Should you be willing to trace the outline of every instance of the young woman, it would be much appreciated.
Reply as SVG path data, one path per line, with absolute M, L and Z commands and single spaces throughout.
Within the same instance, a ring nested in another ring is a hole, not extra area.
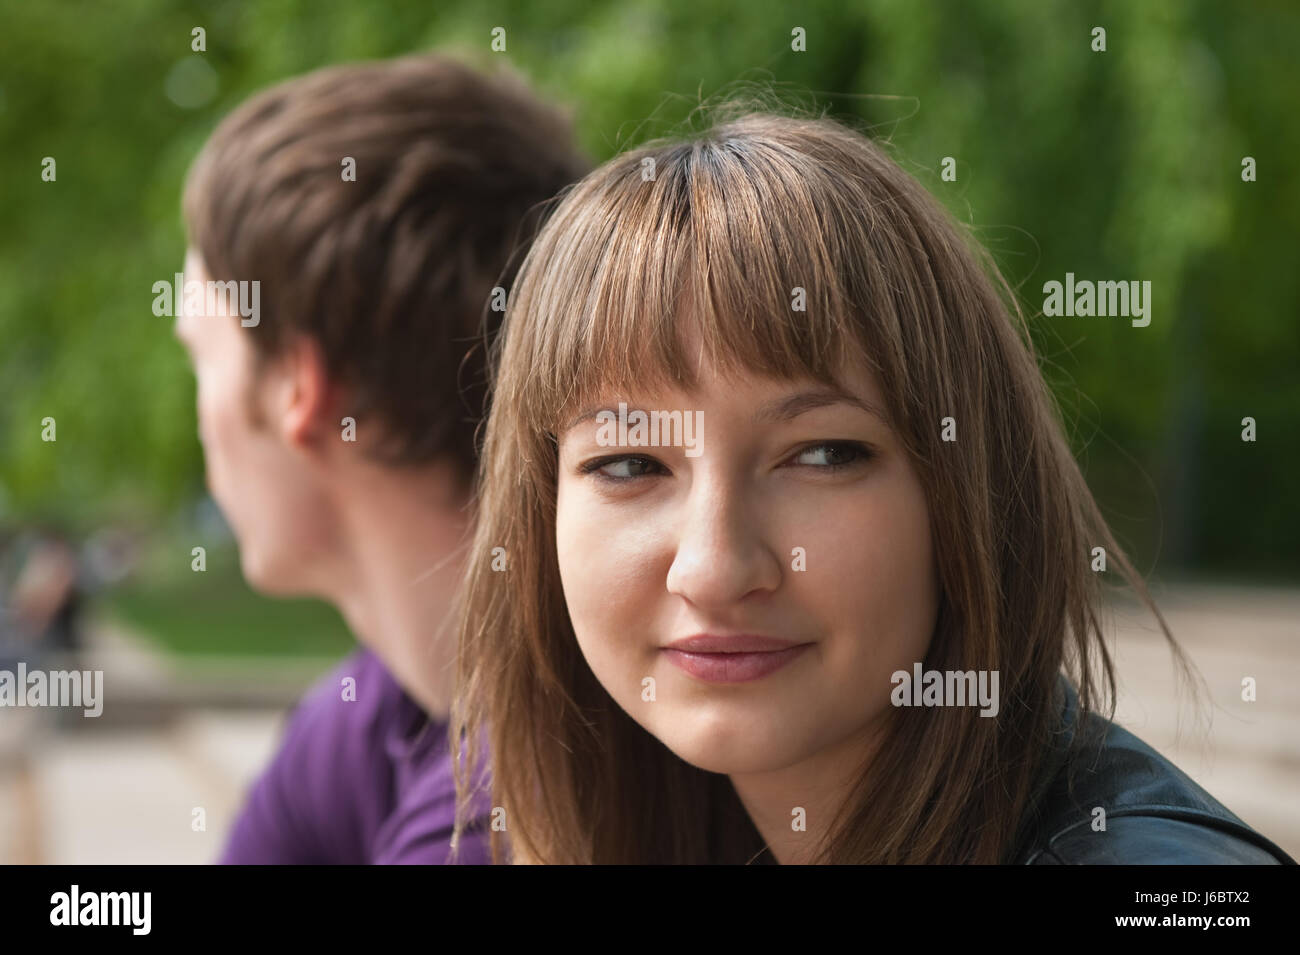
M 1012 295 L 989 261 L 923 188 L 866 138 L 830 120 L 745 114 L 686 141 L 652 143 L 607 163 L 568 193 L 528 256 L 507 313 L 482 461 L 479 520 L 464 597 L 460 698 L 453 712 L 453 739 L 489 740 L 497 820 L 515 860 L 545 863 L 964 862 L 1183 861 L 1291 861 L 1147 747 L 1097 713 L 1113 703 L 1114 680 L 1100 625 L 1104 574 L 1092 570 L 1095 547 L 1154 611 L 1181 664 L 1187 665 L 1135 570 L 1110 535 L 1070 453 Z M 473 749 L 461 779 L 484 758 Z

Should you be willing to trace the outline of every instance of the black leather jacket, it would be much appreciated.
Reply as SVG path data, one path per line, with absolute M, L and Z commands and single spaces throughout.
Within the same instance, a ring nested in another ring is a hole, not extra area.
M 1049 865 L 1110 864 L 1297 864 L 1281 848 L 1245 824 L 1178 768 L 1131 733 L 1093 713 L 1088 716 L 1088 729 L 1106 733 L 1103 742 L 1073 754 L 1073 789 L 1069 789 L 1067 751 L 1078 710 L 1077 695 L 1068 680 L 1061 678 L 1064 695 L 1062 730 L 1046 767 L 1013 862 L 1021 864 Z M 1094 807 L 1105 809 L 1105 831 L 1093 831 Z

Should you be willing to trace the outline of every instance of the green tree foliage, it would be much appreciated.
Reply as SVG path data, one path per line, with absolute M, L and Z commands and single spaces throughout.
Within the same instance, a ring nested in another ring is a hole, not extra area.
M 1300 447 L 1296 243 L 1300 222 L 1293 58 L 1300 39 L 1300 7 L 1278 0 L 1258 4 L 1074 2 L 920 3 L 904 1 L 721 4 L 710 0 L 524 3 L 284 0 L 257 3 L 132 0 L 122 3 L 63 2 L 7 5 L 0 85 L 0 171 L 5 226 L 0 238 L 0 521 L 53 516 L 87 527 L 110 518 L 160 519 L 201 489 L 202 465 L 194 430 L 192 380 L 166 320 L 151 314 L 152 282 L 171 277 L 184 256 L 178 197 L 187 165 L 217 120 L 252 91 L 330 62 L 449 47 L 507 59 L 553 97 L 575 107 L 584 143 L 599 158 L 673 127 L 722 90 L 770 84 L 860 123 L 897 146 L 897 156 L 991 249 L 1019 292 L 1077 451 L 1110 518 L 1146 564 L 1251 574 L 1300 570 L 1300 512 L 1290 496 Z M 1116 319 L 1042 318 L 1042 284 L 1070 272 L 1081 278 L 1151 280 L 1154 320 L 1141 330 Z M 1259 422 L 1256 444 L 1240 441 L 1240 420 L 1249 414 Z M 491 29 L 506 28 L 507 53 L 490 54 Z M 1241 181 L 1243 156 L 1258 160 L 1258 182 Z M 58 442 L 42 442 L 40 421 L 56 418 Z M 57 182 L 40 180 L 45 156 L 57 160 Z M 191 51 L 191 29 L 206 29 L 206 52 Z M 944 156 L 956 159 L 957 181 L 939 178 Z M 793 28 L 806 30 L 806 52 L 791 50 Z M 1106 29 L 1106 52 L 1092 50 L 1093 28 Z

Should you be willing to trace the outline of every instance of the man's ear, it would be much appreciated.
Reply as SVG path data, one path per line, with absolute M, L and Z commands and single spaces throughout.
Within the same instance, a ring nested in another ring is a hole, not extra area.
M 282 419 L 283 436 L 292 447 L 305 448 L 316 445 L 335 427 L 334 414 L 338 404 L 339 390 L 328 374 L 324 355 L 319 343 L 309 336 L 299 334 L 287 347 L 284 356 L 286 379 L 286 404 Z

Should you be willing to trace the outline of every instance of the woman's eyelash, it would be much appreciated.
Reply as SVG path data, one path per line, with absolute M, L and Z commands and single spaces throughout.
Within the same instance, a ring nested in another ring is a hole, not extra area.
M 624 454 L 599 458 L 582 464 L 579 468 L 581 475 L 593 474 L 600 479 L 616 482 L 625 482 L 666 472 L 665 468 L 655 459 L 641 455 Z M 824 441 L 805 446 L 791 456 L 791 461 L 813 451 L 828 450 L 842 453 L 846 451 L 851 453 L 851 460 L 818 465 L 806 465 L 819 471 L 834 472 L 862 464 L 874 457 L 874 450 L 865 444 L 853 441 Z M 612 475 L 601 470 L 612 464 L 625 462 L 646 465 L 649 469 L 640 474 L 626 475 Z
M 582 464 L 578 470 L 583 474 L 593 474 L 600 479 L 615 482 L 624 482 L 664 472 L 663 466 L 653 459 L 642 455 L 617 455 L 596 459 Z M 601 470 L 608 465 L 623 462 L 638 462 L 649 465 L 659 470 L 642 474 L 623 476 L 610 475 Z
M 824 441 L 805 446 L 793 454 L 791 459 L 796 459 L 811 451 L 827 449 L 834 449 L 838 451 L 849 450 L 853 455 L 853 459 L 846 462 L 839 462 L 822 465 L 808 465 L 820 471 L 837 471 L 863 463 L 871 459 L 874 455 L 874 450 L 868 446 L 859 442 L 851 441 Z

